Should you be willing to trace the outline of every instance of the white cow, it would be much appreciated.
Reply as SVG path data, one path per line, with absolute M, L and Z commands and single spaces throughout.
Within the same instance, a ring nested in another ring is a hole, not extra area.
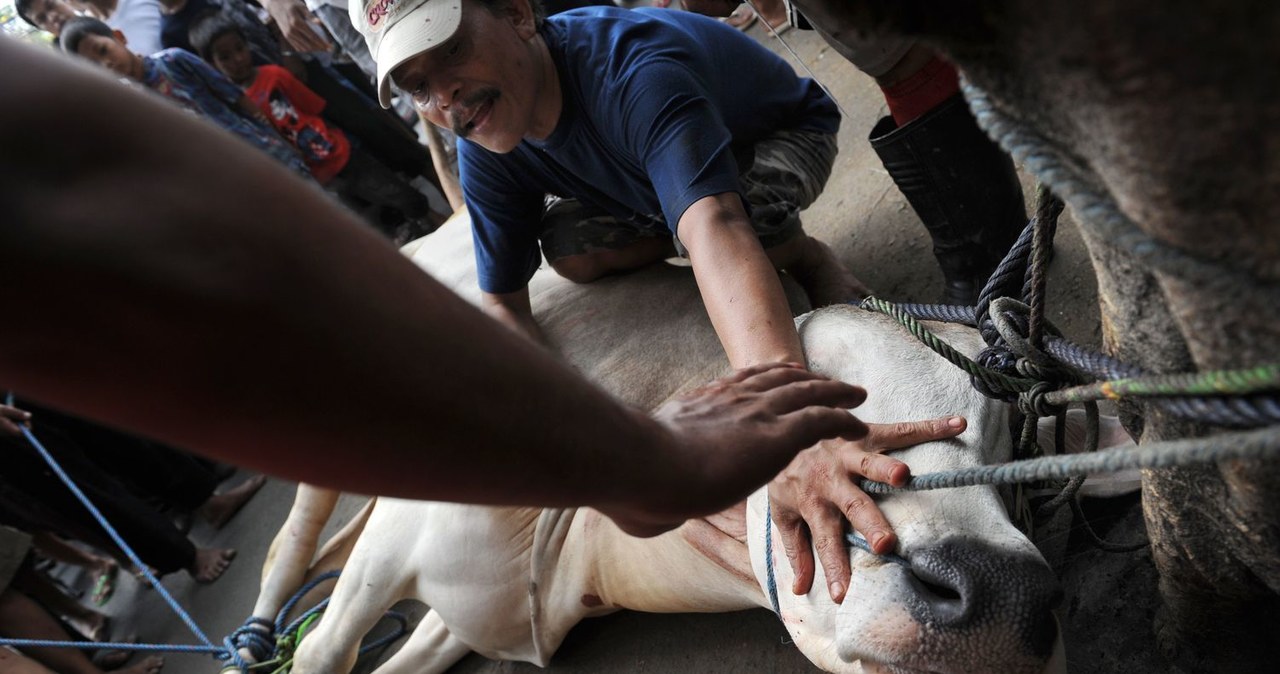
M 782 620 L 805 656 L 827 671 L 1040 672 L 1048 666 L 1057 631 L 1050 610 L 1058 594 L 1056 580 L 1035 548 L 1012 524 L 995 488 L 972 488 L 888 496 L 879 503 L 900 537 L 899 554 L 911 561 L 909 568 L 851 548 L 853 578 L 844 604 L 832 604 L 820 573 L 806 597 L 791 594 L 792 573 L 778 544 L 766 555 L 765 493 L 760 491 L 738 508 L 651 539 L 632 539 L 591 509 L 505 508 L 381 499 L 346 528 L 359 540 L 324 558 L 325 567 L 346 564 L 325 617 L 297 651 L 294 674 L 337 674 L 351 670 L 359 641 L 390 605 L 406 597 L 421 600 L 431 609 L 399 652 L 376 670 L 378 674 L 439 673 L 473 650 L 489 657 L 547 664 L 569 630 L 580 620 L 625 608 L 653 612 L 721 612 L 771 605 L 768 579 L 772 568 Z M 541 323 L 569 360 L 612 391 L 639 406 L 653 407 L 676 391 L 720 375 L 727 367 L 687 269 L 655 269 L 582 288 L 541 273 L 531 286 Z M 963 414 L 971 423 L 960 438 L 917 446 L 898 455 L 918 473 L 1008 459 L 1007 409 L 976 394 L 965 375 L 918 343 L 889 319 L 847 306 L 817 311 L 797 320 L 811 368 L 867 387 L 870 397 L 857 413 L 865 420 L 884 422 Z M 469 235 L 461 225 L 448 225 L 416 251 L 414 258 L 455 288 L 468 288 Z M 973 330 L 939 325 L 943 337 L 971 355 L 982 346 Z

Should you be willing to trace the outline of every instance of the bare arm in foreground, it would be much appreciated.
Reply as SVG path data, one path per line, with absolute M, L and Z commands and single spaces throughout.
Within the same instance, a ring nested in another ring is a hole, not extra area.
M 360 223 L 265 156 L 154 98 L 143 96 L 83 67 L 5 39 L 0 41 L 0 88 L 7 93 L 0 105 L 0 187 L 8 212 L 0 234 L 0 286 L 8 290 L 5 327 L 0 333 L 0 379 L 30 397 L 247 467 L 318 485 L 368 493 L 479 503 L 596 506 L 633 532 L 652 533 L 733 503 L 782 469 L 796 452 L 824 437 L 859 437 L 865 427 L 841 408 L 861 403 L 863 391 L 783 364 L 752 368 L 659 410 L 658 421 L 614 401 L 531 342 L 499 326 L 418 269 Z

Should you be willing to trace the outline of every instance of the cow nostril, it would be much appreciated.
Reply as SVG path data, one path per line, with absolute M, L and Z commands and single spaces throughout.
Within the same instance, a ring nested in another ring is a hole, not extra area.
M 961 599 L 960 593 L 954 589 L 946 586 L 930 582 L 922 578 L 918 578 L 922 587 L 930 593 L 941 599 L 954 601 Z
M 911 581 L 915 588 L 915 598 L 923 604 L 932 621 L 946 625 L 956 625 L 968 619 L 972 603 L 966 595 L 970 594 L 962 576 L 951 571 L 934 569 L 927 565 L 913 565 L 911 572 Z

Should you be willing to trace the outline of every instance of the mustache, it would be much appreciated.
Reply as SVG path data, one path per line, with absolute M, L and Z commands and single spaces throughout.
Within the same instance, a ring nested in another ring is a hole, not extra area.
M 476 109 L 487 103 L 493 102 L 499 99 L 501 94 L 496 88 L 486 88 L 477 91 L 470 95 L 450 112 L 450 123 L 452 131 L 459 137 L 465 138 L 469 136 L 473 128 L 470 122 L 463 123 L 462 112 L 466 112 L 469 116 Z

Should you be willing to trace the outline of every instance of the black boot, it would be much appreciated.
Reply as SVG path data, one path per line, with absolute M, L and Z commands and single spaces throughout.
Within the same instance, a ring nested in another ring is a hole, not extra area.
M 979 127 L 959 93 L 927 113 L 898 129 L 891 116 L 881 119 L 870 133 L 870 142 L 892 178 L 929 231 L 933 241 L 933 250 L 945 278 L 944 303 L 974 306 L 980 290 L 1026 224 L 1026 210 L 1021 189 L 1012 161 Z

